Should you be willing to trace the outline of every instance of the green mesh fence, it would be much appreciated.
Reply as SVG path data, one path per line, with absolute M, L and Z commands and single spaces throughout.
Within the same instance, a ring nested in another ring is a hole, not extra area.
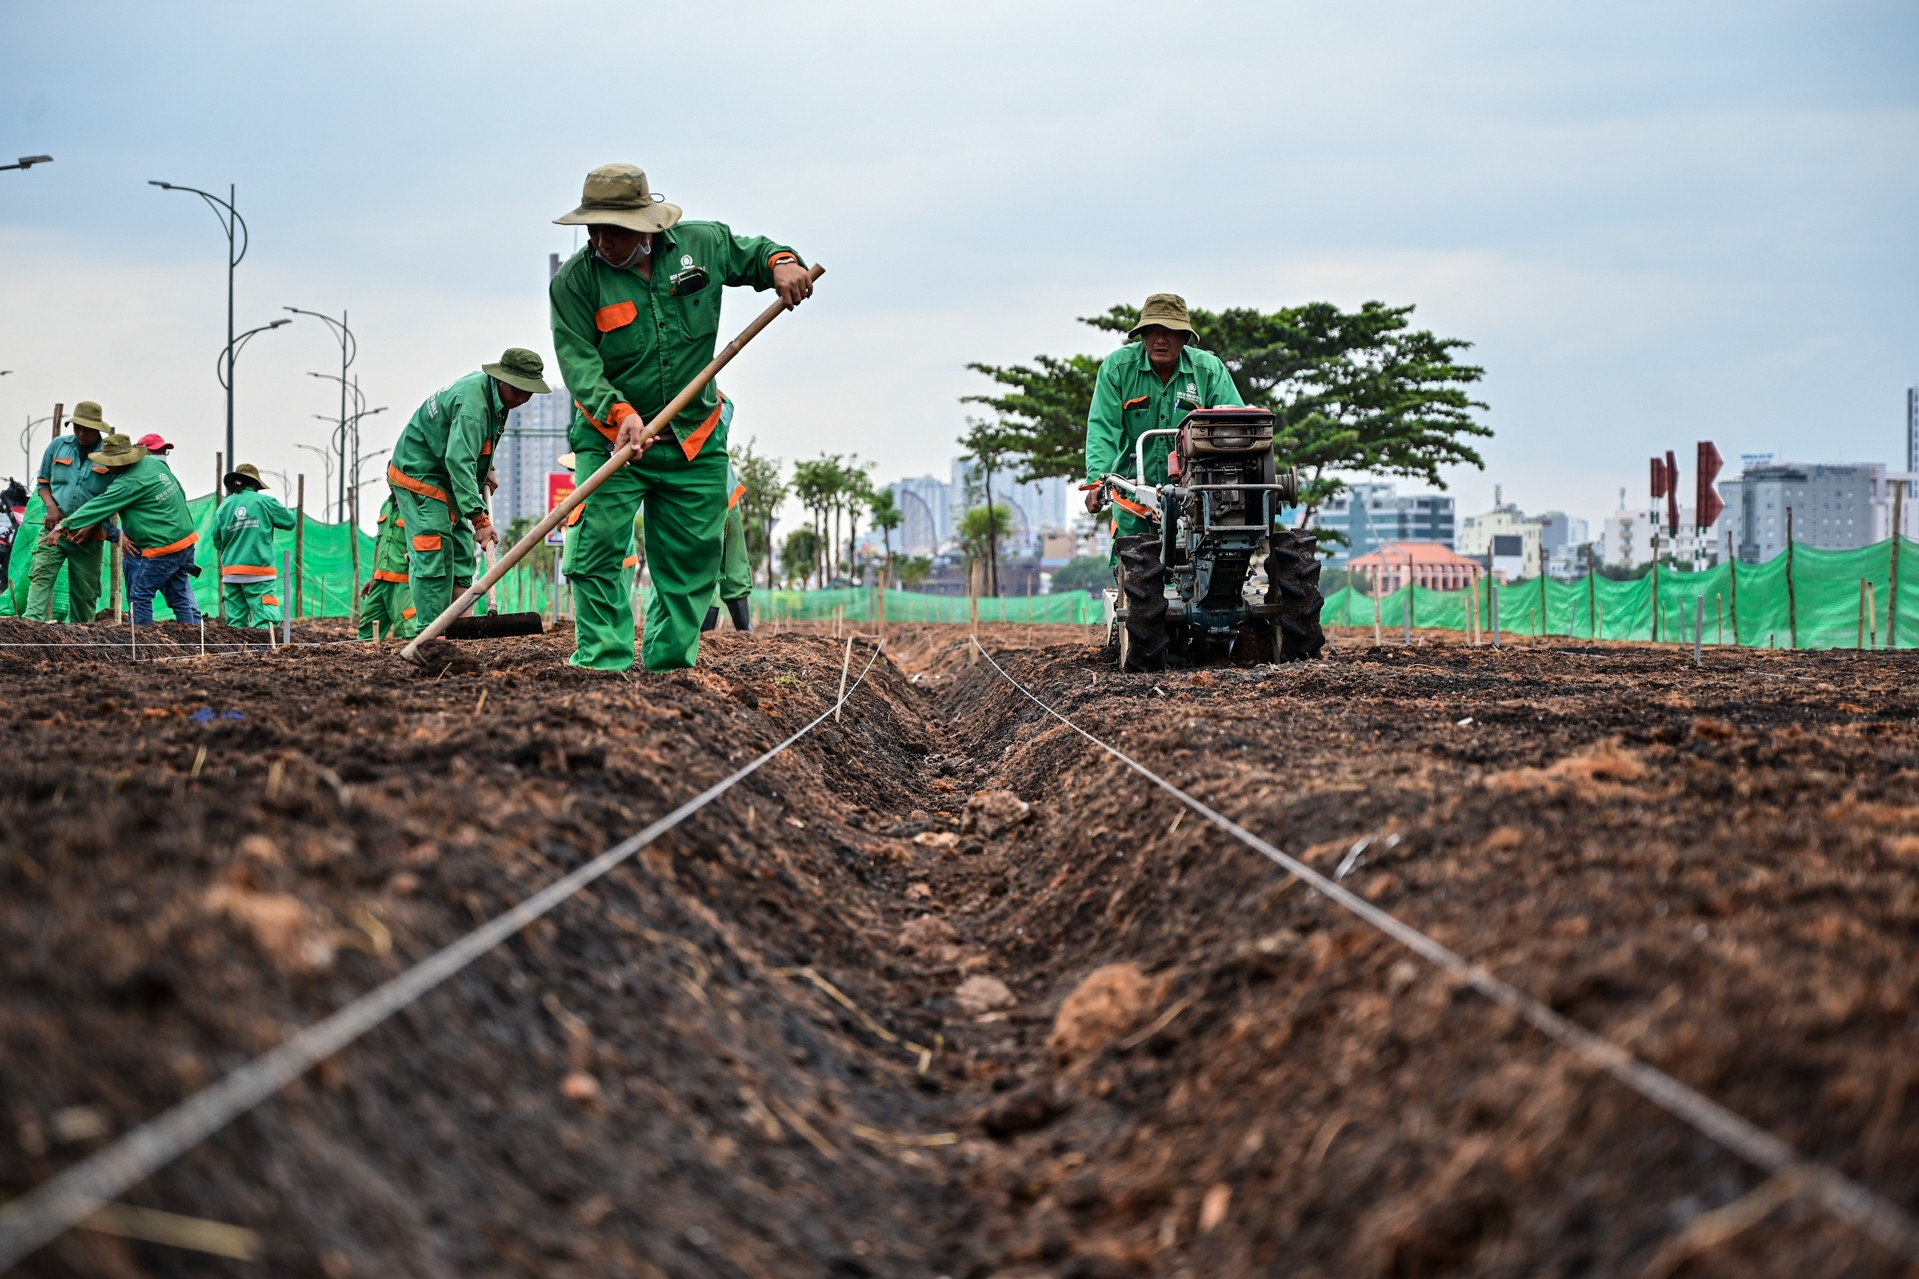
M 841 608 L 847 621 L 878 623 L 881 592 L 875 587 L 807 591 L 753 590 L 754 615 L 765 621 L 796 620 L 832 620 Z M 978 599 L 978 619 L 982 622 L 997 622 L 1087 625 L 1102 620 L 1102 600 L 1082 591 L 1056 594 Z M 971 601 L 965 596 L 937 595 L 889 589 L 884 592 L 884 620 L 890 623 L 969 623 L 973 617 Z
M 1919 568 L 1913 543 L 1903 538 L 1853 550 L 1825 550 L 1799 545 L 1761 565 L 1724 564 L 1696 574 L 1665 569 L 1630 582 L 1597 577 L 1571 583 L 1545 578 L 1524 579 L 1498 588 L 1501 630 L 1509 634 L 1691 643 L 1702 600 L 1702 642 L 1785 648 L 1919 647 Z M 1378 620 L 1385 630 L 1403 629 L 1409 607 L 1415 628 L 1469 629 L 1471 591 L 1444 592 L 1409 586 L 1378 598 Z M 1326 600 L 1321 620 L 1327 625 L 1370 627 L 1375 619 L 1374 598 L 1350 587 L 1334 593 Z M 1490 583 L 1477 588 L 1478 626 L 1491 632 Z M 1887 623 L 1896 607 L 1896 636 Z M 1898 578 L 1896 599 L 1891 588 L 1895 564 Z

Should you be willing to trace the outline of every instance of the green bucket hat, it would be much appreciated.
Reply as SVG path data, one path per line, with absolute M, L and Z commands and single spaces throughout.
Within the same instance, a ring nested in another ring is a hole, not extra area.
M 507 348 L 498 362 L 482 365 L 483 372 L 523 391 L 543 394 L 550 392 L 550 387 L 543 379 L 543 360 L 536 352 L 523 348 Z
M 104 420 L 100 403 L 89 401 L 83 401 L 76 404 L 69 420 L 69 425 L 93 430 L 103 435 L 112 434 L 112 428 Z
M 132 465 L 148 455 L 148 450 L 144 447 L 133 443 L 127 435 L 120 433 L 113 433 L 106 436 L 99 450 L 90 454 L 90 460 L 108 467 L 122 467 Z
M 1128 332 L 1128 340 L 1137 338 L 1146 327 L 1156 325 L 1196 336 L 1196 331 L 1192 325 L 1187 305 L 1183 298 L 1169 293 L 1158 293 L 1148 297 L 1141 309 L 1139 322 Z
M 258 469 L 254 464 L 246 463 L 236 467 L 224 477 L 227 483 L 237 479 L 245 483 L 254 490 L 261 490 L 265 487 L 263 479 Z
M 683 214 L 680 207 L 666 202 L 650 190 L 644 172 L 636 166 L 625 164 L 608 164 L 595 169 L 586 176 L 580 208 L 553 220 L 560 225 L 614 225 L 641 232 L 662 232 L 677 224 Z

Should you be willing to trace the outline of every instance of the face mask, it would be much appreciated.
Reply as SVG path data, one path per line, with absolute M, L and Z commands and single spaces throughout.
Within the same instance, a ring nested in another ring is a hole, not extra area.
M 602 252 L 596 248 L 595 253 L 607 264 L 617 269 L 630 268 L 640 260 L 650 255 L 652 247 L 650 236 L 644 236 L 630 256 L 622 262 L 614 262 Z

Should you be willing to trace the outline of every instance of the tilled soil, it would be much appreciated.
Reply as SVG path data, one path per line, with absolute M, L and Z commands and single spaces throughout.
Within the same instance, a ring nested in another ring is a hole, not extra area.
M 1047 715 L 968 651 L 964 628 L 903 628 L 833 720 L 628 864 L 127 1196 L 129 1202 L 256 1229 L 267 1254 L 257 1266 L 76 1229 L 23 1265 L 36 1275 L 550 1276 L 1903 1275 L 1899 1262 L 1810 1206 L 1753 1193 L 1761 1176 L 1202 822 Z M 1315 664 L 1118 676 L 1077 628 L 982 627 L 1006 670 L 1088 730 L 1503 977 L 1913 1212 L 1919 1205 L 1919 733 L 1903 655 L 1719 653 L 1604 645 L 1377 648 L 1345 641 Z M 831 707 L 847 647 L 821 634 L 709 635 L 697 672 L 621 677 L 566 668 L 569 635 L 464 645 L 423 673 L 382 644 L 186 657 L 157 662 L 88 647 L 0 648 L 8 749 L 0 768 L 0 1194 L 18 1194 L 648 823 Z M 64 629 L 13 624 L 0 640 L 35 643 Z

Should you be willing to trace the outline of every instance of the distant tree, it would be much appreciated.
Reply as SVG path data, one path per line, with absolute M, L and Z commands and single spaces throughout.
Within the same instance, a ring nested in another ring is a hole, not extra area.
M 990 584 L 986 592 L 996 597 L 1000 594 L 998 565 L 1000 541 L 1010 527 L 1010 509 L 995 500 L 993 486 L 994 474 L 1005 471 L 1015 455 L 1013 435 L 1001 423 L 983 421 L 968 417 L 968 431 L 958 441 L 964 450 L 964 456 L 976 463 L 982 476 L 984 504 L 980 509 L 989 524 L 983 535 L 983 545 Z
M 868 500 L 868 507 L 874 527 L 882 532 L 888 578 L 893 578 L 893 554 L 890 542 L 891 533 L 902 525 L 904 513 L 898 505 L 893 490 L 889 487 L 876 490 Z
M 1419 477 L 1442 488 L 1441 468 L 1456 464 L 1484 465 L 1470 440 L 1493 434 L 1472 413 L 1488 407 L 1468 394 L 1485 370 L 1454 358 L 1472 344 L 1410 328 L 1411 305 L 1392 307 L 1374 300 L 1348 312 L 1329 302 L 1312 302 L 1266 314 L 1252 308 L 1192 312 L 1198 346 L 1222 358 L 1246 404 L 1272 409 L 1280 419 L 1274 445 L 1281 463 L 1302 470 L 1302 526 L 1347 486 L 1334 471 Z M 968 365 L 1010 389 L 1005 394 L 964 397 L 1000 413 L 1009 448 L 1026 462 L 1021 478 L 1084 475 L 1084 428 L 1100 361 L 1095 356 L 1038 357 L 1034 366 Z M 1138 308 L 1120 305 L 1081 321 L 1102 330 L 1125 332 L 1138 322 Z
M 931 574 L 933 566 L 932 558 L 924 556 L 908 556 L 897 561 L 895 568 L 901 588 L 910 590 L 924 583 Z
M 812 543 L 816 559 L 814 570 L 823 586 L 827 575 L 824 558 L 831 545 L 828 514 L 836 501 L 843 479 L 840 456 L 822 453 L 818 459 L 795 463 L 792 491 L 795 497 L 812 516 L 814 537 Z
M 971 508 L 963 515 L 957 530 L 957 539 L 970 562 L 992 565 L 996 560 L 1000 542 L 1011 525 L 1011 511 L 1004 503 L 994 507 L 984 506 Z M 992 590 L 984 593 L 997 594 L 997 582 Z
M 1052 575 L 1051 588 L 1055 593 L 1074 591 L 1095 591 L 1114 584 L 1114 572 L 1107 559 L 1096 557 L 1082 557 L 1073 559 Z
M 768 588 L 774 585 L 774 564 L 772 531 L 777 519 L 777 511 L 786 499 L 791 487 L 782 477 L 781 459 L 762 456 L 757 452 L 757 439 L 749 439 L 746 445 L 733 448 L 734 470 L 745 489 L 740 504 L 746 533 L 750 560 L 755 564 L 765 562 Z
M 782 545 L 780 557 L 785 579 L 789 584 L 797 580 L 803 589 L 809 575 L 817 570 L 819 549 L 817 535 L 812 528 L 802 527 L 789 532 Z
M 843 544 L 847 550 L 845 562 L 850 572 L 856 559 L 857 527 L 861 510 L 870 504 L 874 494 L 870 471 L 877 463 L 861 463 L 855 453 L 840 469 L 840 481 L 837 496 L 847 519 L 846 539 Z

